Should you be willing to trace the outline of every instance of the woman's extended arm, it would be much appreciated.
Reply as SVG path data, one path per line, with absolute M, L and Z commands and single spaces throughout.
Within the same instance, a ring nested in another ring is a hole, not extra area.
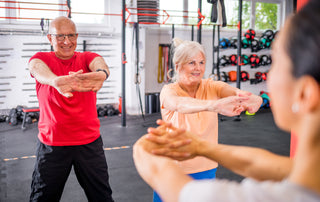
M 263 149 L 251 147 L 241 146 L 236 146 L 219 144 L 215 145 L 208 145 L 208 142 L 202 142 L 199 146 L 200 150 L 198 155 L 206 157 L 217 162 L 224 167 L 236 173 L 245 177 L 249 177 L 253 178 L 257 180 L 273 180 L 278 181 L 282 180 L 288 176 L 291 170 L 292 166 L 292 161 L 289 157 L 277 155 Z M 208 146 L 202 146 L 206 144 Z
M 253 113 L 258 111 L 262 103 L 262 99 L 260 96 L 256 95 L 253 94 L 247 91 L 244 91 L 237 88 L 233 87 L 229 85 L 224 85 L 222 89 L 221 88 L 220 96 L 221 98 L 225 98 L 231 96 L 239 96 L 244 97 L 242 96 L 246 96 L 250 99 L 245 100 L 242 104 L 249 113 Z
M 156 129 L 151 127 L 148 131 L 149 133 L 145 138 L 150 141 L 146 148 L 149 151 L 155 154 L 170 157 L 177 160 L 184 160 L 192 158 L 196 156 L 203 156 L 217 162 L 224 167 L 240 175 L 253 178 L 259 180 L 281 180 L 286 177 L 287 177 L 292 167 L 292 160 L 288 157 L 277 155 L 263 149 L 243 146 L 236 146 L 220 144 L 211 144 L 190 132 L 181 130 L 174 127 L 169 124 L 162 121 L 158 121 L 162 125 Z
M 205 111 L 211 111 L 219 113 L 228 116 L 235 116 L 240 114 L 244 109 L 241 103 L 249 99 L 247 96 L 230 96 L 222 99 L 216 100 L 202 100 L 189 97 L 184 97 L 176 95 L 171 88 L 169 91 L 168 88 L 164 98 L 162 98 L 162 107 L 169 110 L 187 114 L 188 113 L 195 113 Z

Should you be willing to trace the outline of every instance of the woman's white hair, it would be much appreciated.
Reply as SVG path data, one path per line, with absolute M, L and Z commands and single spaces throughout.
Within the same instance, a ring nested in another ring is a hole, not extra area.
M 189 62 L 190 58 L 194 57 L 196 55 L 200 52 L 203 56 L 206 61 L 206 57 L 204 49 L 202 45 L 197 42 L 193 41 L 185 41 L 179 38 L 174 38 L 173 40 L 174 54 L 173 58 L 174 72 L 172 79 L 173 81 L 177 81 L 179 79 L 178 68 L 185 64 Z

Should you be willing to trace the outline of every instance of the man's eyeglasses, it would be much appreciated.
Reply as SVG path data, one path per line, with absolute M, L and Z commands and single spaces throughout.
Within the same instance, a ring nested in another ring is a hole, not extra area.
M 76 40 L 78 35 L 79 34 L 76 33 L 72 34 L 51 34 L 49 35 L 55 36 L 58 41 L 64 41 L 66 36 L 67 36 L 70 41 Z

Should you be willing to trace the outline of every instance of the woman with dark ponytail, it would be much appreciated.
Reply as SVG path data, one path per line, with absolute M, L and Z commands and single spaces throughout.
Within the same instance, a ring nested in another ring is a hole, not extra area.
M 200 202 L 205 201 L 273 201 L 320 202 L 320 196 L 320 54 L 320 0 L 311 0 L 299 12 L 289 18 L 277 36 L 272 48 L 273 63 L 268 76 L 268 86 L 272 103 L 271 107 L 276 124 L 281 129 L 287 131 L 295 131 L 298 137 L 298 143 L 295 158 L 291 159 L 285 156 L 280 156 L 259 148 L 214 144 L 204 141 L 192 132 L 177 128 L 163 121 L 158 121 L 159 127 L 149 129 L 147 135 L 140 138 L 134 146 L 133 158 L 138 171 L 144 180 L 159 193 L 164 201 Z M 197 156 L 201 156 L 214 161 L 235 172 L 246 177 L 241 183 L 218 179 L 197 181 L 184 174 L 179 166 L 171 159 L 180 160 L 190 159 Z

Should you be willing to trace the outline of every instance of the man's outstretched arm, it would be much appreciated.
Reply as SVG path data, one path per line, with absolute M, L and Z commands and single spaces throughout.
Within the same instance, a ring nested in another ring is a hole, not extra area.
M 54 74 L 51 70 L 42 60 L 38 59 L 34 59 L 29 62 L 28 66 L 29 70 L 32 75 L 39 83 L 49 85 L 53 87 L 61 94 L 66 97 L 71 97 L 73 96 L 72 92 L 76 91 L 83 92 L 92 91 L 94 88 L 94 86 L 90 84 L 89 85 L 85 82 L 77 77 L 77 75 L 82 74 L 83 70 L 80 70 L 69 75 L 62 76 L 58 76 Z

